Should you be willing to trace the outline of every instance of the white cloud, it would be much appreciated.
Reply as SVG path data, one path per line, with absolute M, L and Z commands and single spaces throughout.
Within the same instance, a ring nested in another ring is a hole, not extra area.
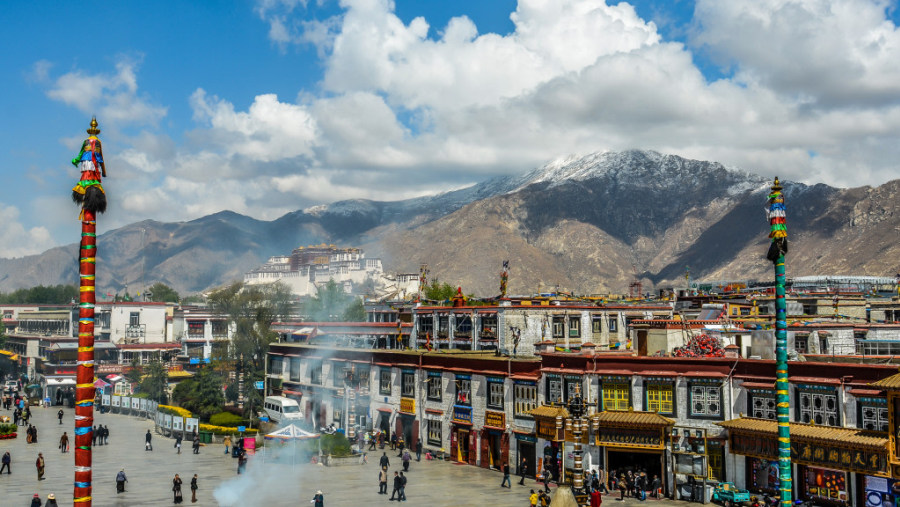
M 111 74 L 87 74 L 77 70 L 59 76 L 47 92 L 48 97 L 74 107 L 88 114 L 97 114 L 106 121 L 116 124 L 154 124 L 167 115 L 167 108 L 153 104 L 146 98 L 139 95 L 138 90 L 136 71 L 137 64 L 131 60 L 123 59 L 116 64 L 116 72 Z M 49 67 L 37 61 L 33 72 L 46 78 Z
M 20 212 L 18 208 L 0 203 L 0 220 L 5 225 L 0 231 L 0 257 L 11 258 L 40 253 L 56 245 L 47 228 L 42 226 L 28 228 L 20 222 Z

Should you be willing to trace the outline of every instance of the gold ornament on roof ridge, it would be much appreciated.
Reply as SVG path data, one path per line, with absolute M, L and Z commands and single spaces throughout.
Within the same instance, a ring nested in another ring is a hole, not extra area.
M 94 136 L 98 135 L 101 131 L 98 127 L 98 121 L 97 123 L 96 117 L 92 117 L 92 119 L 90 123 L 90 128 L 86 131 L 89 135 Z

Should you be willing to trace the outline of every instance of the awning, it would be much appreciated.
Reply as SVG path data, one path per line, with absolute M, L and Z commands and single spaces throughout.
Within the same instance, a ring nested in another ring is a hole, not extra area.
M 118 382 L 119 381 L 123 379 L 125 377 L 115 374 L 111 374 L 113 375 L 107 375 L 106 380 L 112 383 Z
M 54 386 L 52 387 L 61 386 L 76 385 L 76 382 L 74 378 L 55 378 L 45 377 L 47 386 Z
M 551 406 L 543 405 L 535 408 L 527 413 L 534 417 L 549 418 L 555 419 L 558 416 L 562 416 L 564 419 L 569 417 L 569 413 L 566 408 L 559 406 Z
M 792 439 L 799 438 L 811 440 L 829 441 L 838 444 L 878 449 L 886 449 L 888 438 L 886 434 L 850 428 L 836 427 L 790 422 L 790 435 Z M 716 424 L 731 431 L 756 433 L 770 435 L 777 440 L 777 422 L 773 420 L 743 417 L 722 422 Z
M 675 420 L 662 416 L 655 412 L 635 411 L 601 411 L 589 417 L 602 426 L 632 427 L 637 426 L 658 428 L 672 426 L 675 424 Z
M 101 379 L 97 379 L 94 383 L 93 385 L 97 388 L 101 388 L 109 386 L 110 384 L 106 382 Z

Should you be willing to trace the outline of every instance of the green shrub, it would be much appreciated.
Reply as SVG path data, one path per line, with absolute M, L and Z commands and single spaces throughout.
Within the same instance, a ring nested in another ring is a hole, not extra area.
M 211 425 L 229 427 L 245 425 L 242 417 L 228 412 L 221 412 L 211 416 L 209 422 Z
M 348 439 L 342 433 L 337 433 L 333 434 L 323 434 L 320 436 L 323 455 L 331 455 L 335 457 L 352 456 L 351 445 Z

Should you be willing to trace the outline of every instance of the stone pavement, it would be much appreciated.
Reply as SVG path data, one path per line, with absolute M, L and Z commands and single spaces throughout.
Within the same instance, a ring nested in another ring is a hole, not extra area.
M 379 495 L 377 480 L 379 451 L 370 454 L 370 463 L 362 466 L 328 467 L 306 464 L 291 465 L 290 458 L 275 459 L 271 454 L 260 453 L 250 459 L 246 474 L 236 475 L 237 460 L 225 454 L 222 444 L 203 446 L 199 455 L 193 455 L 189 445 L 184 445 L 180 456 L 175 453 L 172 440 L 154 433 L 154 452 L 144 451 L 144 435 L 148 429 L 155 430 L 152 422 L 144 418 L 113 414 L 96 414 L 96 424 L 110 425 L 109 445 L 94 447 L 93 506 L 143 506 L 172 504 L 171 480 L 176 472 L 183 478 L 184 504 L 190 504 L 190 479 L 195 472 L 199 477 L 198 506 L 275 506 L 308 504 L 317 489 L 324 492 L 327 507 L 389 504 L 389 495 Z M 60 506 L 72 505 L 74 453 L 62 454 L 58 449 L 59 436 L 66 430 L 71 437 L 74 427 L 74 409 L 65 409 L 64 425 L 59 425 L 56 416 L 57 408 L 33 408 L 32 422 L 38 426 L 38 444 L 26 444 L 23 427 L 17 439 L 0 441 L 0 454 L 7 450 L 11 451 L 13 474 L 0 476 L 0 496 L 3 506 L 28 506 L 34 493 L 39 493 L 43 500 L 53 491 Z M 521 507 L 528 505 L 528 490 L 538 488 L 536 481 L 528 480 L 525 486 L 519 486 L 514 476 L 512 489 L 499 488 L 503 474 L 471 466 L 424 460 L 411 463 L 406 491 L 409 505 L 434 507 L 463 506 Z M 617 500 L 617 494 L 603 497 L 606 505 L 627 506 L 642 504 L 652 507 L 674 504 L 689 507 L 686 502 Z M 117 495 L 115 491 L 115 475 L 123 467 L 129 479 L 125 493 Z M 38 452 L 43 452 L 46 463 L 46 480 L 38 482 L 34 463 Z M 387 450 L 392 466 L 390 471 L 402 470 L 399 457 Z M 0 410 L 4 416 L 12 413 Z

